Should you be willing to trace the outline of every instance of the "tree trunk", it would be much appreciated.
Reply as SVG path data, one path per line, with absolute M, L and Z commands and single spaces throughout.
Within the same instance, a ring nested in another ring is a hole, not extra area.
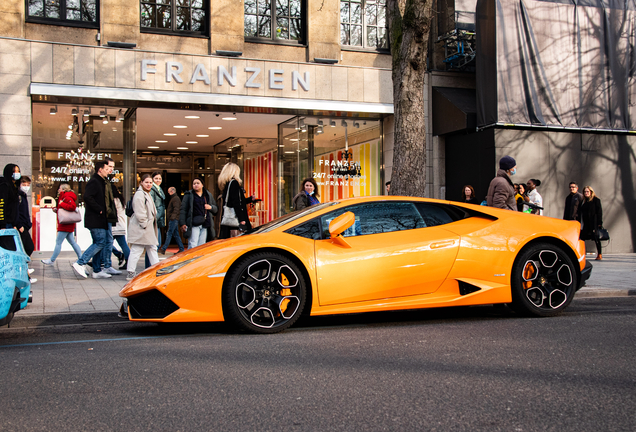
M 424 113 L 424 79 L 426 72 L 430 27 L 431 29 L 432 0 L 387 0 L 387 8 L 389 23 L 389 35 L 393 61 L 392 68 L 394 108 L 394 151 L 390 195 L 424 196 L 426 183 L 426 129 Z

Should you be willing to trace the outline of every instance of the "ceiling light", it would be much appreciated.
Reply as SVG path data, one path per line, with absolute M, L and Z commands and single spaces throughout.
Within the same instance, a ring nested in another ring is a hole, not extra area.
M 209 130 L 220 130 L 223 128 L 219 126 L 214 126 L 212 127 L 208 127 Z
M 148 146 L 148 149 L 158 149 L 161 147 L 157 146 Z
M 50 111 L 50 115 L 56 115 L 57 111 L 57 104 L 56 106 L 51 108 Z
M 100 117 L 105 117 L 106 115 L 106 110 L 101 110 L 100 113 Z
M 162 135 L 167 136 L 177 136 L 177 134 L 175 133 L 165 133 Z
M 334 120 L 330 120 L 330 127 L 336 127 L 336 121 Z
M 347 122 L 343 119 L 342 121 L 341 119 L 341 126 L 346 128 L 348 126 Z
M 318 126 L 322 126 L 324 125 L 323 120 L 318 120 Z
M 316 134 L 321 134 L 325 131 L 323 131 L 323 127 L 324 126 L 320 125 L 317 127 Z
M 154 142 L 159 143 L 166 143 L 169 141 L 165 140 L 157 140 Z
M 119 109 L 116 120 L 118 122 L 120 122 L 124 120 L 124 114 L 122 109 Z
M 178 150 L 188 150 L 188 147 L 177 147 Z
M 174 126 L 173 127 L 173 128 L 182 129 L 184 129 L 188 127 L 184 125 L 176 125 Z
M 201 137 L 206 138 L 210 136 L 208 135 L 196 135 L 196 137 Z
M 301 141 L 297 138 L 294 138 L 292 139 L 289 140 L 295 142 Z
M 178 155 L 181 153 L 175 152 L 171 152 L 169 154 L 174 155 Z
M 196 144 L 199 142 L 195 141 L 186 141 L 186 144 Z
M 286 151 L 283 153 L 288 154 L 293 154 L 297 152 L 293 151 Z
M 187 119 L 198 119 L 201 117 L 199 116 L 193 115 L 189 115 L 184 117 Z
M 77 116 L 78 112 L 78 109 L 77 108 L 73 108 L 71 113 L 73 116 Z
M 109 123 L 109 119 L 107 115 L 105 118 L 104 116 L 103 123 L 103 124 L 107 124 Z
M 222 120 L 230 121 L 235 120 L 237 120 L 237 118 L 235 117 L 223 117 Z
M 91 112 L 90 108 L 84 110 L 83 115 L 85 117 L 89 117 L 91 113 Z

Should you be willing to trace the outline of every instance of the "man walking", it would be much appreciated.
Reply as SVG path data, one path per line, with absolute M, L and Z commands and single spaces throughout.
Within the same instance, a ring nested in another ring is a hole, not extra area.
M 171 197 L 167 209 L 168 225 L 168 229 L 164 246 L 159 249 L 159 254 L 165 254 L 166 249 L 168 248 L 172 237 L 175 237 L 179 248 L 179 252 L 183 252 L 184 248 L 179 234 L 178 225 L 180 213 L 181 200 L 177 194 L 175 187 L 169 187 L 168 192 Z
M 105 160 L 108 165 L 108 175 L 106 179 L 105 195 L 107 214 L 108 228 L 106 246 L 102 249 L 101 253 L 95 256 L 93 260 L 97 260 L 100 267 L 103 267 L 106 273 L 112 275 L 118 275 L 123 273 L 112 266 L 113 241 L 112 226 L 117 224 L 118 220 L 117 212 L 110 177 L 114 169 L 115 164 L 113 159 L 106 157 Z
M 570 193 L 565 200 L 565 205 L 563 219 L 568 220 L 575 220 L 580 222 L 581 220 L 580 208 L 583 202 L 583 195 L 578 192 L 578 185 L 573 181 L 569 183 Z
M 95 161 L 95 171 L 86 185 L 84 196 L 85 208 L 84 226 L 90 231 L 93 242 L 80 258 L 72 266 L 77 273 L 84 278 L 88 277 L 84 267 L 93 257 L 93 278 L 111 278 L 112 276 L 101 269 L 101 259 L 99 259 L 99 255 L 106 246 L 108 241 L 108 214 L 106 202 L 106 187 L 111 187 L 107 183 L 107 178 L 110 172 L 108 161 L 105 160 Z M 112 188 L 110 191 L 112 197 Z
M 503 156 L 499 162 L 499 169 L 495 177 L 490 183 L 486 199 L 488 206 L 515 211 L 517 211 L 517 207 L 515 197 L 515 189 L 510 177 L 516 174 L 516 160 L 510 156 Z

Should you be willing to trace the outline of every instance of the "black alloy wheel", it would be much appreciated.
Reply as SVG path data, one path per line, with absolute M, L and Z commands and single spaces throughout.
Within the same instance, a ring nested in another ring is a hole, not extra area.
M 517 258 L 513 267 L 512 278 L 512 306 L 515 311 L 524 315 L 545 316 L 554 316 L 561 312 L 570 304 L 576 291 L 578 273 L 571 259 L 560 247 L 546 243 L 541 243 L 532 246 L 521 253 Z
M 225 320 L 243 330 L 255 333 L 271 334 L 281 331 L 291 326 L 300 317 L 306 301 L 306 282 L 298 266 L 286 257 L 275 253 L 258 253 L 242 259 L 233 269 L 226 279 L 223 290 L 223 311 Z

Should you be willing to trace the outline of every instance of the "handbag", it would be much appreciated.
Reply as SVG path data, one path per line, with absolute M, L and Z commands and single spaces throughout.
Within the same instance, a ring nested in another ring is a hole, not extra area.
M 595 232 L 596 237 L 598 241 L 606 241 L 610 240 L 610 237 L 608 232 L 607 229 L 603 228 L 604 227 L 599 227 Z
M 81 222 L 82 218 L 78 208 L 75 209 L 75 211 L 68 211 L 62 208 L 58 208 L 57 212 L 58 220 L 60 224 L 72 224 L 76 223 Z
M 226 226 L 232 228 L 239 228 L 239 222 L 235 212 L 234 208 L 227 206 L 226 204 L 229 198 L 230 185 L 233 180 L 231 180 L 227 187 L 228 188 L 225 200 L 223 207 L 223 213 L 221 221 L 221 226 Z

